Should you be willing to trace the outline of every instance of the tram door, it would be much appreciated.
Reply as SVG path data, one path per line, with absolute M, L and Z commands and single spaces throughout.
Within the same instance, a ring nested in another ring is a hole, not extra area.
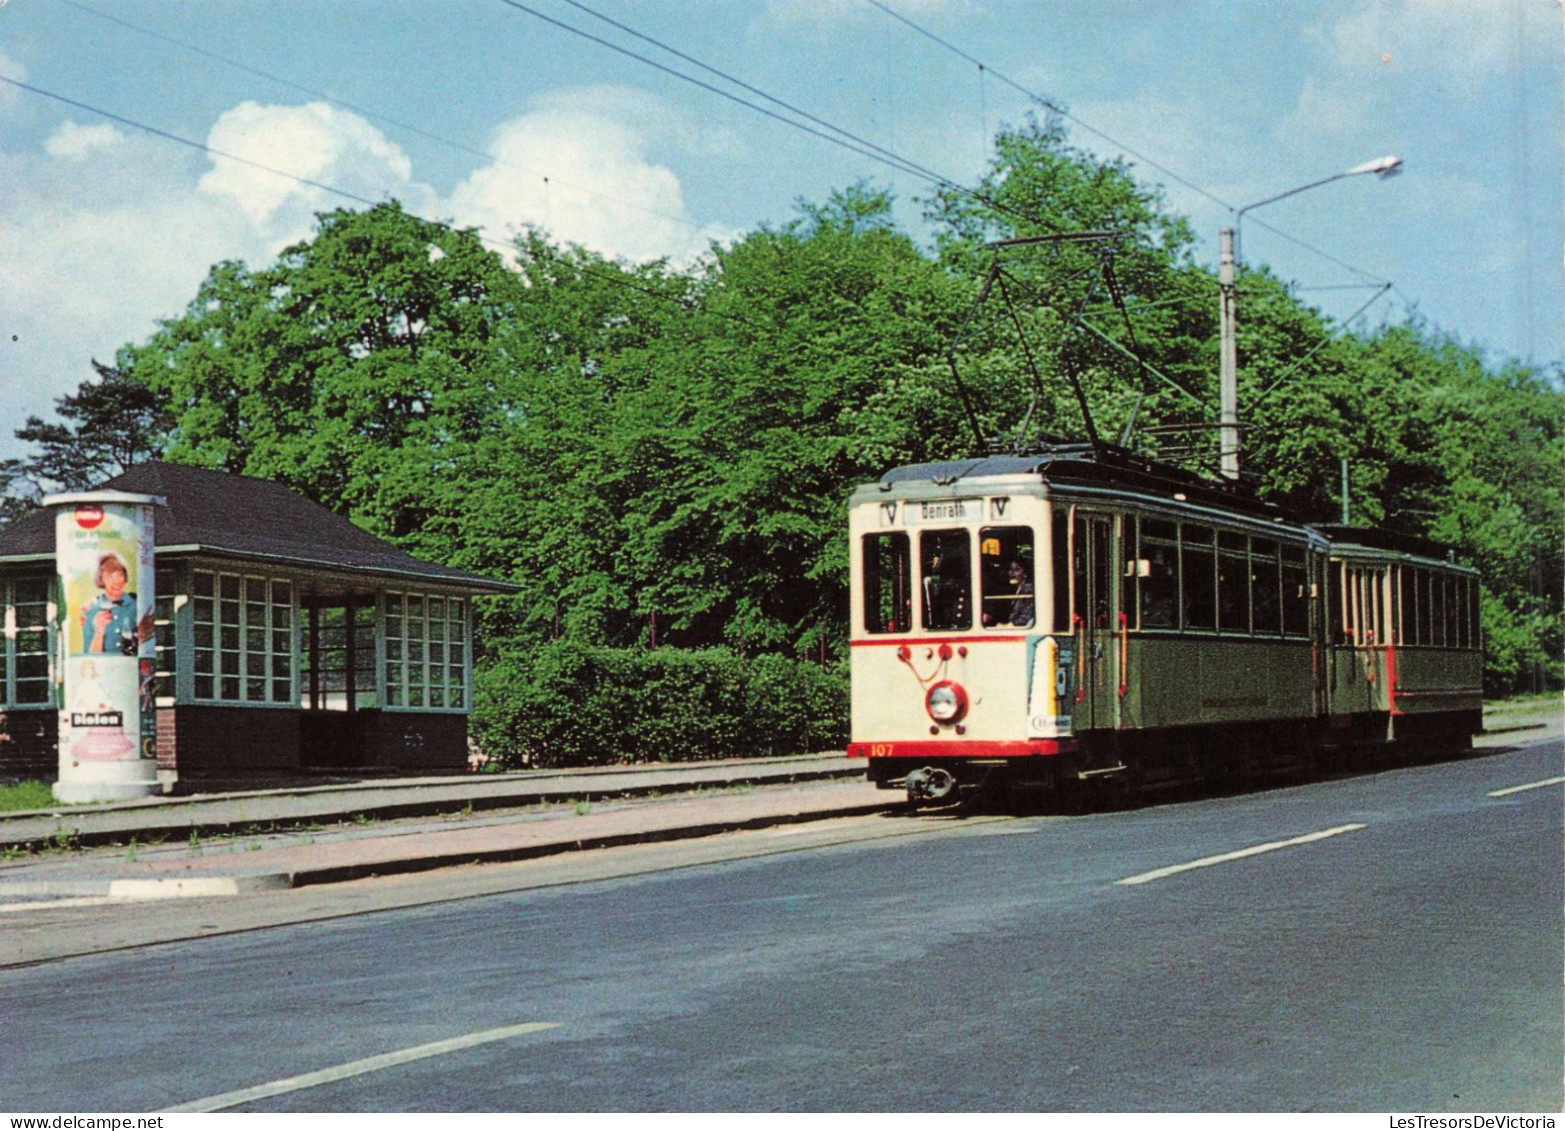
M 1112 550 L 1112 518 L 1106 515 L 1077 511 L 1072 527 L 1072 563 L 1073 623 L 1077 648 L 1077 702 L 1074 709 L 1075 725 L 1079 730 L 1114 726 L 1117 700 L 1117 640 L 1113 612 L 1114 576 Z

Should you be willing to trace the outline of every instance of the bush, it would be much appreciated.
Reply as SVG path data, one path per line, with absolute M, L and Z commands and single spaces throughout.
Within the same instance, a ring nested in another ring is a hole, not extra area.
M 672 762 L 817 751 L 839 747 L 847 738 L 848 690 L 843 672 L 773 654 L 745 659 L 726 649 L 684 650 L 624 650 L 558 641 L 532 651 L 499 655 L 476 674 L 473 730 L 486 752 L 509 766 L 574 766 L 656 761 Z

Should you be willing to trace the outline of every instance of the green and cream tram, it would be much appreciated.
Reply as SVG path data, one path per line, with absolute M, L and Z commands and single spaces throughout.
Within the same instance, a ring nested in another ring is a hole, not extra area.
M 1303 526 L 1241 492 L 1111 450 L 1060 446 L 1041 453 L 904 467 L 858 489 L 851 499 L 852 755 L 867 758 L 868 777 L 885 788 L 905 787 L 913 800 L 937 800 L 1001 775 L 1009 785 L 1053 787 L 1231 778 L 1308 762 L 1321 748 L 1400 738 L 1400 713 L 1470 726 L 1476 719 L 1479 669 L 1475 577 L 1402 539 Z

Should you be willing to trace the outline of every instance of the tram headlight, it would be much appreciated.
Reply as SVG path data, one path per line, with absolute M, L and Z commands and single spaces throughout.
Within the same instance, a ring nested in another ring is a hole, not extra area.
M 931 687 L 926 696 L 926 709 L 931 718 L 941 724 L 954 724 L 964 716 L 968 706 L 967 696 L 964 690 L 959 684 L 949 681 L 942 681 Z

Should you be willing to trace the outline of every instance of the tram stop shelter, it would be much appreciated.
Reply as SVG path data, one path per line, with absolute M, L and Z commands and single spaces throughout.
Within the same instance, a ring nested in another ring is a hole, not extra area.
M 95 489 L 158 496 L 166 502 L 155 511 L 157 761 L 163 782 L 253 781 L 309 775 L 450 772 L 467 767 L 467 718 L 472 704 L 473 599 L 518 590 L 514 585 L 416 558 L 277 483 L 153 460 L 132 468 Z M 58 771 L 59 633 L 70 629 L 70 618 L 56 616 L 55 513 L 46 508 L 0 529 L 0 607 L 4 616 L 3 657 L 0 663 L 0 779 L 53 778 Z

